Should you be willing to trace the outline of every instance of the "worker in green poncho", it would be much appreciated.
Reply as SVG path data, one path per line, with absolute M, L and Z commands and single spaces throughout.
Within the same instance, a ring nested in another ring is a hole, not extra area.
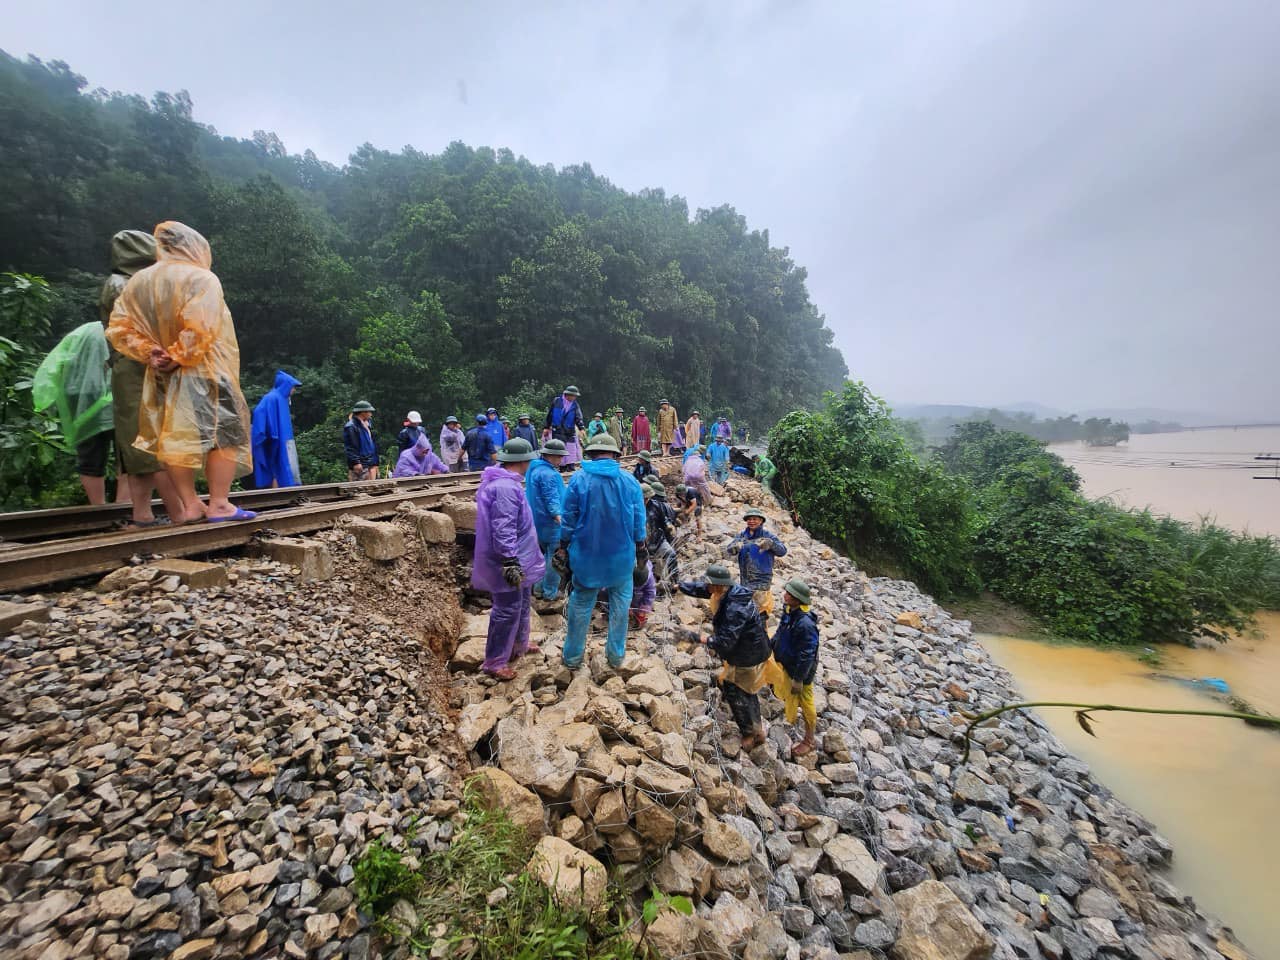
M 108 345 L 101 324 L 92 321 L 78 327 L 65 336 L 42 361 L 33 377 L 31 390 L 35 411 L 50 411 L 59 423 L 65 448 L 75 453 L 81 483 L 90 504 L 106 504 L 106 470 L 114 424 L 108 365 Z M 128 500 L 128 487 L 122 480 L 119 486 L 119 501 Z
M 768 457 L 766 453 L 756 457 L 754 464 L 754 472 L 757 479 L 767 492 L 771 492 L 771 481 L 777 472 L 777 468 Z

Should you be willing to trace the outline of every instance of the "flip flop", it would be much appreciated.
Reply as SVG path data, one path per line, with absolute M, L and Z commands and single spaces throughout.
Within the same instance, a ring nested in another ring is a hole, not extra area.
M 244 521 L 256 519 L 258 513 L 237 507 L 234 513 L 230 515 L 218 517 L 207 517 L 207 523 L 214 523 L 232 521 Z

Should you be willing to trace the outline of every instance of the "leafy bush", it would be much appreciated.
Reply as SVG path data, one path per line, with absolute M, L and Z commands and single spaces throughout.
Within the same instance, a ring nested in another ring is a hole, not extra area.
M 972 560 L 973 507 L 967 484 L 935 465 L 920 462 L 895 427 L 888 407 L 860 382 L 847 384 L 841 395 L 829 394 L 825 410 L 815 413 L 795 411 L 779 422 L 770 435 L 769 453 L 780 473 L 775 485 L 783 489 L 800 519 L 812 533 L 841 546 L 872 566 L 900 565 L 904 572 L 942 596 L 968 592 L 978 587 Z

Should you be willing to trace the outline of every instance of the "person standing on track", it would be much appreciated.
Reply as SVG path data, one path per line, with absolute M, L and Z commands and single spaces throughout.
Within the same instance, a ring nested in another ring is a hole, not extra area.
M 466 432 L 463 445 L 468 461 L 467 466 L 469 471 L 481 471 L 494 462 L 494 456 L 497 451 L 493 441 L 492 436 L 487 427 L 487 422 L 485 414 L 476 414 L 475 425 Z
M 465 456 L 463 446 L 464 434 L 456 416 L 450 415 L 446 419 L 440 433 L 439 440 L 439 455 L 450 472 L 459 472 L 463 469 Z
M 563 463 L 572 464 L 580 461 L 581 437 L 584 430 L 584 423 L 579 400 L 580 392 L 576 386 L 570 384 L 552 403 L 544 422 L 543 439 L 560 439 L 567 446 Z
M 366 399 L 355 403 L 343 428 L 343 441 L 348 471 L 348 481 L 377 480 L 379 465 L 376 438 L 370 425 L 371 418 L 376 409 Z
M 532 448 L 536 450 L 539 446 L 537 433 L 531 422 L 531 415 L 527 413 L 521 413 L 518 418 L 518 423 L 515 429 L 515 436 L 525 439 L 529 443 Z
M 664 398 L 660 402 L 657 421 L 658 439 L 664 457 L 670 455 L 672 445 L 676 438 L 676 430 L 679 423 L 678 413 L 675 408 L 671 406 L 668 400 Z
M 530 640 L 531 586 L 544 573 L 533 516 L 523 488 L 523 476 L 537 455 L 525 440 L 513 437 L 496 455 L 497 463 L 484 468 L 477 494 L 476 546 L 471 581 L 474 588 L 490 592 L 492 599 L 483 672 L 500 680 L 511 680 L 515 675 L 509 664 L 525 655 L 541 652 Z
M 409 411 L 407 415 L 402 429 L 397 436 L 398 452 L 402 453 L 415 445 L 419 437 L 427 435 L 425 429 L 422 425 L 422 417 L 418 411 Z
M 636 453 L 651 451 L 651 428 L 645 407 L 641 406 L 632 422 L 631 429 L 631 436 L 632 450 Z
M 264 395 L 253 411 L 251 434 L 254 469 L 254 484 L 259 489 L 296 486 L 301 484 L 299 465 L 290 412 L 290 397 L 301 382 L 284 371 L 277 371 L 273 388 Z
M 132 526 L 142 528 L 158 524 L 151 505 L 153 491 L 159 495 L 171 522 L 182 522 L 185 511 L 171 480 L 155 456 L 133 445 L 139 431 L 141 401 L 148 365 L 111 348 L 108 362 L 111 368 L 111 384 L 116 460 L 120 475 L 126 475 L 132 508 Z M 99 315 L 104 331 L 109 325 L 112 311 L 119 296 L 132 276 L 155 262 L 156 247 L 153 235 L 140 230 L 124 230 L 113 235 L 110 247 L 112 271 L 102 286 L 99 296 Z
M 144 385 L 138 436 L 133 443 L 163 462 L 183 505 L 182 522 L 206 519 L 210 522 L 254 519 L 256 514 L 233 505 L 228 497 L 233 480 L 252 471 L 249 412 L 239 385 L 240 357 L 232 317 L 224 301 L 221 284 L 211 271 L 212 257 L 208 241 L 194 229 L 175 221 L 165 221 L 155 228 L 159 262 L 133 275 L 115 304 L 107 333 L 108 341 L 122 353 L 149 364 Z M 195 473 L 203 467 L 210 491 L 207 507 L 196 492 Z
M 610 599 L 606 659 L 616 669 L 625 657 L 628 614 L 634 588 L 633 572 L 647 561 L 645 507 L 639 482 L 620 468 L 618 446 L 607 433 L 592 439 L 586 450 L 588 459 L 570 481 L 564 497 L 560 546 L 556 553 L 557 563 L 571 567 L 572 587 L 568 605 L 566 634 L 562 654 L 564 665 L 575 670 L 583 663 L 589 621 L 600 590 L 608 590 Z

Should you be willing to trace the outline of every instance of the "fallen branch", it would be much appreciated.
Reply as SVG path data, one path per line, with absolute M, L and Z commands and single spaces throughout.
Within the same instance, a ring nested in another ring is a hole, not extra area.
M 1195 716 L 1234 719 L 1253 725 L 1280 728 L 1280 718 L 1250 713 L 1198 710 L 1188 710 L 1134 707 L 1108 704 L 1089 704 L 1066 702 L 1021 702 L 1003 706 L 975 717 L 966 728 L 964 735 L 965 745 L 961 763 L 967 763 L 970 757 L 973 730 L 980 724 L 1007 712 L 1019 709 L 1038 707 L 1065 707 L 1074 709 L 1077 722 L 1088 735 L 1096 736 L 1090 722 L 1092 713 L 1107 711 L 1181 716 Z

